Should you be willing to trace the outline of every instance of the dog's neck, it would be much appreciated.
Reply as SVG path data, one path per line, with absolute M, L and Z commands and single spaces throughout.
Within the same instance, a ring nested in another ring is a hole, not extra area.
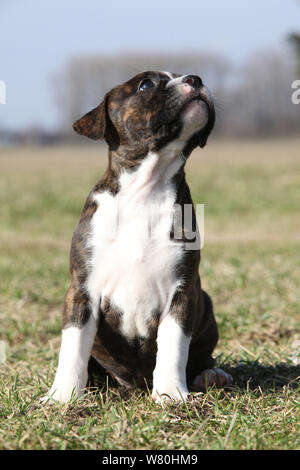
M 101 189 L 106 189 L 115 194 L 118 192 L 119 188 L 120 179 L 129 175 L 142 169 L 140 179 L 141 184 L 149 186 L 149 189 L 153 189 L 157 184 L 162 185 L 168 185 L 173 181 L 177 187 L 176 182 L 180 182 L 184 177 L 184 167 L 186 160 L 182 151 L 182 142 L 175 141 L 170 143 L 158 151 L 149 151 L 143 155 L 137 153 L 133 158 L 129 158 L 134 152 L 125 153 L 124 149 L 120 148 L 116 150 L 109 150 L 109 164 L 103 179 L 101 181 Z

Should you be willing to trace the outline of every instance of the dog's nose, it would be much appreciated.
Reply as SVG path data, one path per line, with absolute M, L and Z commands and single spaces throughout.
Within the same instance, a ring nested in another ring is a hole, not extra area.
M 194 88 L 197 89 L 204 85 L 200 77 L 195 75 L 186 75 L 182 80 L 183 83 L 186 83 L 190 85 Z

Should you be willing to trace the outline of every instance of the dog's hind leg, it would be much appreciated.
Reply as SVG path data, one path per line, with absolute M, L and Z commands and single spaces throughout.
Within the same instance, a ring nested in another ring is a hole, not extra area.
M 212 356 L 213 351 L 218 341 L 218 330 L 214 315 L 212 302 L 208 294 L 202 290 L 199 300 L 199 304 L 198 308 L 202 310 L 201 315 L 202 320 L 198 328 L 198 332 L 192 340 L 190 347 L 187 369 L 187 376 L 191 391 L 204 391 L 208 388 L 214 386 L 221 388 L 232 383 L 233 380 L 230 374 L 226 373 L 221 369 L 215 367 L 215 361 Z
M 95 317 L 92 313 L 90 301 L 87 295 L 75 289 L 71 286 L 68 291 L 65 299 L 61 345 L 59 356 L 58 366 L 53 385 L 45 396 L 40 400 L 44 403 L 50 402 L 67 402 L 73 397 L 81 397 L 87 384 L 88 374 L 88 363 L 97 328 L 97 322 Z

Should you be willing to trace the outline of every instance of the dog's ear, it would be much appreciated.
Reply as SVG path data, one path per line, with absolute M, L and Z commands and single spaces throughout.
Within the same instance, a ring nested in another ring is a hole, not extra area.
M 98 140 L 105 139 L 110 147 L 117 147 L 119 144 L 118 134 L 109 117 L 107 108 L 109 96 L 109 92 L 105 96 L 103 101 L 95 108 L 73 123 L 73 128 L 78 134 L 83 135 L 94 140 Z
M 105 135 L 106 129 L 106 104 L 107 98 L 105 97 L 102 103 L 92 110 L 87 113 L 79 119 L 73 123 L 73 129 L 79 134 L 95 140 L 103 139 Z

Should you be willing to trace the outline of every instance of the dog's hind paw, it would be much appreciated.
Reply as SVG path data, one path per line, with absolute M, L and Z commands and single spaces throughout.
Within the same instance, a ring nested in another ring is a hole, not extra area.
M 194 391 L 204 391 L 208 388 L 215 386 L 218 388 L 224 387 L 233 383 L 233 379 L 231 375 L 218 368 L 208 369 L 204 370 L 201 374 L 196 376 L 192 383 L 192 387 Z

